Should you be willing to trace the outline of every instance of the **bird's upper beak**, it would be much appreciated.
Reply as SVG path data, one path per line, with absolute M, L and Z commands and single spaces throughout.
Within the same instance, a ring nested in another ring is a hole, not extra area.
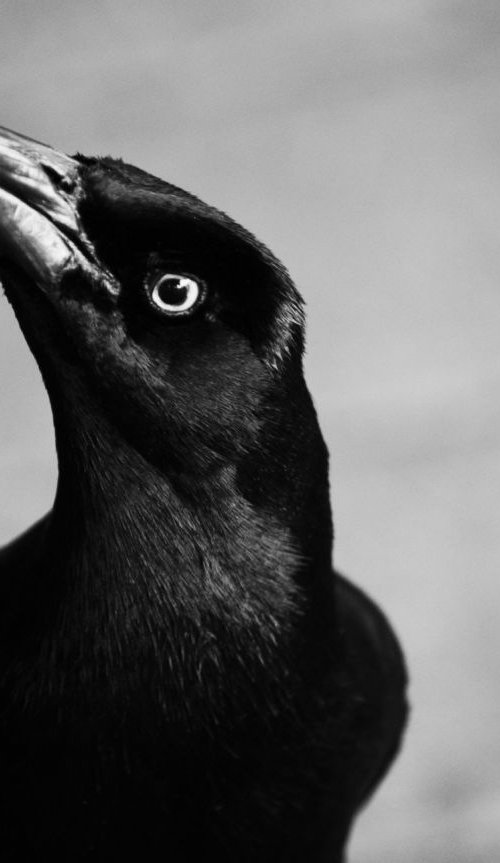
M 44 144 L 0 127 L 0 258 L 19 266 L 48 295 L 59 287 L 62 277 L 71 271 L 80 270 L 96 277 L 97 261 L 92 245 L 86 237 L 78 213 L 78 204 L 82 194 L 79 162 L 72 158 Z M 99 267 L 99 281 L 105 281 L 110 293 L 115 293 L 113 279 Z

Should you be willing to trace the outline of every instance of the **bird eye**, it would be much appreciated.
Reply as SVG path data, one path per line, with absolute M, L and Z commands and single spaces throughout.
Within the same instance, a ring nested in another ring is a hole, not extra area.
M 204 296 L 204 284 L 188 276 L 173 274 L 164 274 L 153 282 L 148 291 L 150 302 L 160 311 L 170 315 L 180 315 L 189 313 L 200 303 Z

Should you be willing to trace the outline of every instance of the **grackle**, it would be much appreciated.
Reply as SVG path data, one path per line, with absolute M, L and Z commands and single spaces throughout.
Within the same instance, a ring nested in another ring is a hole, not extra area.
M 0 130 L 0 273 L 5 292 L 40 369 L 52 406 L 59 470 L 53 510 L 0 552 L 0 854 L 2 861 L 163 861 L 167 863 L 341 863 L 353 819 L 388 769 L 399 747 L 406 718 L 406 677 L 402 653 L 387 620 L 372 601 L 331 568 L 332 533 L 326 451 L 302 369 L 304 306 L 287 272 L 266 247 L 226 215 L 184 191 L 118 159 L 66 155 L 8 130 Z

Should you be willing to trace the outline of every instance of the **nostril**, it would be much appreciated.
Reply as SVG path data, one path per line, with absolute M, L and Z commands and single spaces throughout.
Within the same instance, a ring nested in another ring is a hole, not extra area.
M 74 191 L 75 185 L 75 176 L 53 164 L 42 160 L 41 165 L 45 173 L 52 182 L 58 189 L 66 192 L 70 192 Z

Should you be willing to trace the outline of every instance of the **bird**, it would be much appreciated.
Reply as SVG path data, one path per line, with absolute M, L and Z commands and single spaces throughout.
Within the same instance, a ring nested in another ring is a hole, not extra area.
M 331 565 L 333 536 L 326 447 L 303 372 L 304 303 L 287 270 L 259 240 L 223 212 L 178 187 L 117 158 L 70 155 L 2 127 L 0 131 L 0 280 L 26 341 L 37 362 L 51 404 L 58 463 L 58 480 L 52 510 L 0 551 L 0 847 L 3 860 L 110 861 L 137 855 L 141 861 L 248 863 L 342 863 L 354 822 L 400 751 L 408 716 L 407 670 L 400 642 L 379 606 Z

